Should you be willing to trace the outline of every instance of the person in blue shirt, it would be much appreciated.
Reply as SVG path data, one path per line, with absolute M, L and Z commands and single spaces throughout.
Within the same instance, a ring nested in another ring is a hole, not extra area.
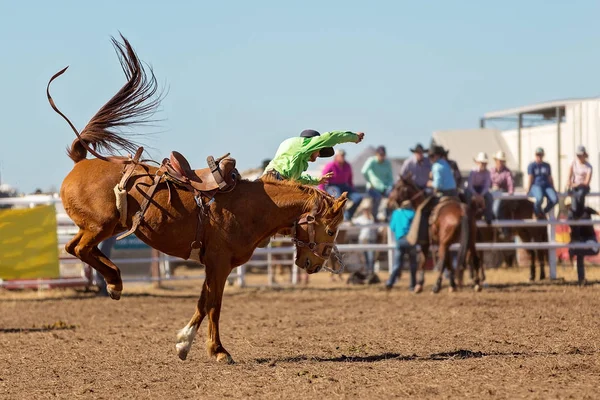
M 551 168 L 549 164 L 543 161 L 544 153 L 544 148 L 538 147 L 535 152 L 535 161 L 531 162 L 528 167 L 529 185 L 528 193 L 535 198 L 534 211 L 538 218 L 545 218 L 545 214 L 551 211 L 554 206 L 558 203 L 558 197 L 554 185 L 553 179 L 551 175 Z M 543 210 L 541 208 L 544 197 L 546 198 L 547 202 L 546 206 Z
M 433 188 L 435 192 L 444 196 L 457 196 L 458 194 L 457 187 L 452 168 L 444 158 L 445 154 L 445 150 L 440 146 L 432 146 L 429 157 L 432 163 L 432 180 L 428 182 L 428 186 Z
M 396 255 L 394 265 L 386 284 L 386 289 L 391 289 L 396 281 L 401 276 L 402 263 L 404 255 L 408 253 L 410 266 L 410 290 L 412 291 L 416 284 L 417 258 L 415 246 L 412 245 L 407 241 L 406 236 L 409 230 L 415 214 L 415 212 L 409 200 L 405 200 L 398 209 L 393 211 L 390 222 L 390 227 L 396 238 Z

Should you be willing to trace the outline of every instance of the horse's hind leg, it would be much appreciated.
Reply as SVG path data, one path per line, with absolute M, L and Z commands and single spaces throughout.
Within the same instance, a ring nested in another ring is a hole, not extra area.
M 530 256 L 530 275 L 529 279 L 530 281 L 534 281 L 535 279 L 535 266 L 536 252 L 533 250 L 529 250 L 528 252 Z
M 444 271 L 448 263 L 449 253 L 445 247 L 440 245 L 438 254 L 439 262 L 438 260 L 439 274 L 437 279 L 432 289 L 433 293 L 437 293 L 441 290 Z
M 66 251 L 88 264 L 102 274 L 107 283 L 107 291 L 112 299 L 119 300 L 123 289 L 120 271 L 117 266 L 110 261 L 96 246 L 103 240 L 108 238 L 92 232 L 84 230 L 80 230 L 77 234 L 65 247 Z M 104 236 L 110 236 L 110 234 Z
M 539 266 L 540 270 L 540 280 L 544 280 L 546 279 L 545 270 L 545 261 L 548 253 L 544 250 L 539 250 L 537 256 Z
M 449 279 L 450 283 L 449 292 L 453 292 L 456 291 L 457 286 L 455 281 L 455 267 L 453 264 L 454 257 L 451 256 L 450 252 L 446 258 L 446 268 L 448 269 L 449 273 Z M 457 264 L 456 268 L 460 268 Z
M 418 267 L 417 282 L 414 288 L 414 293 L 418 293 L 422 292 L 424 284 L 424 266 L 426 262 L 427 258 L 428 250 L 428 246 L 423 246 L 421 252 L 418 256 Z

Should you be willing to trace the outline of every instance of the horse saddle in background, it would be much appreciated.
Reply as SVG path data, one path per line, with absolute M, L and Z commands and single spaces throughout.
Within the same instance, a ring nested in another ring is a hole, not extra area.
M 222 157 L 216 160 L 211 155 L 207 159 L 208 168 L 193 170 L 185 157 L 179 152 L 173 151 L 168 159 L 166 172 L 167 178 L 174 182 L 191 188 L 200 192 L 221 191 L 233 187 L 240 178 L 240 175 L 236 168 L 236 159 L 229 157 L 229 153 Z

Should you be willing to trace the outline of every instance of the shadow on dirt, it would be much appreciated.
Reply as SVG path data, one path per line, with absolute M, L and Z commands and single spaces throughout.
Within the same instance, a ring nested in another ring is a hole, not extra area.
M 459 360 L 488 357 L 523 357 L 560 355 L 560 353 L 554 352 L 534 352 L 530 353 L 516 352 L 509 352 L 505 353 L 499 352 L 494 352 L 486 353 L 479 351 L 460 349 L 455 351 L 438 353 L 431 354 L 427 356 L 411 355 L 404 355 L 397 353 L 388 352 L 380 354 L 363 356 L 349 356 L 343 355 L 336 357 L 316 357 L 302 356 L 278 358 L 273 359 L 265 358 L 254 359 L 256 363 L 274 365 L 279 362 L 289 363 L 312 362 L 353 362 L 357 363 L 366 362 L 366 363 L 392 360 L 397 361 L 438 361 Z M 588 354 L 577 349 L 564 353 L 569 355 L 578 354 Z

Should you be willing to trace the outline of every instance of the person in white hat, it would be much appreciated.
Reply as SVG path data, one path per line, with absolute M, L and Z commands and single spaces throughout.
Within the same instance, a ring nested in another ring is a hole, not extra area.
M 490 224 L 493 218 L 492 205 L 493 201 L 493 197 L 490 191 L 491 187 L 491 177 L 490 172 L 487 168 L 488 161 L 488 157 L 486 153 L 480 152 L 474 160 L 476 164 L 476 166 L 470 173 L 465 194 L 469 203 L 475 194 L 483 196 L 485 203 L 485 207 L 484 216 L 487 223 Z
M 511 171 L 506 165 L 506 153 L 500 150 L 494 155 L 495 166 L 491 168 L 490 172 L 492 184 L 492 193 L 507 193 L 510 195 L 514 194 L 514 180 Z M 500 198 L 495 198 L 492 207 L 495 218 L 500 219 L 504 219 L 503 206 L 502 208 L 503 202 Z M 509 233 L 509 228 L 502 228 L 502 234 L 507 238 Z
M 585 196 L 589 193 L 592 174 L 592 166 L 587 160 L 588 156 L 586 149 L 583 145 L 578 145 L 576 151 L 576 157 L 569 167 L 567 182 L 566 186 L 568 191 L 572 191 L 572 199 L 569 218 L 571 219 L 575 218 L 576 219 L 580 218 L 585 208 Z

